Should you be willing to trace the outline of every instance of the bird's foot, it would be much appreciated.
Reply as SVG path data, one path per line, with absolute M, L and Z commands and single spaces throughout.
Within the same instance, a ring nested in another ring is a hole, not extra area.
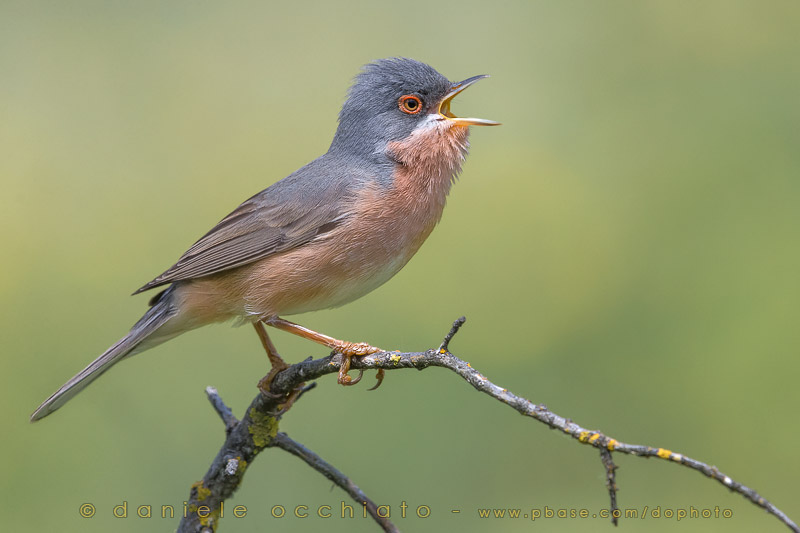
M 363 342 L 359 343 L 355 343 L 339 340 L 335 340 L 331 347 L 334 351 L 348 357 L 368 355 L 385 351 L 380 348 L 375 347 Z
M 384 350 L 370 345 L 366 343 L 354 343 L 337 340 L 333 350 L 343 355 L 343 359 L 338 376 L 338 383 L 344 386 L 351 386 L 357 384 L 361 379 L 363 375 L 363 369 L 359 369 L 359 374 L 354 380 L 349 374 L 352 356 L 360 356 L 383 352 Z M 380 386 L 383 380 L 385 373 L 383 369 L 378 369 L 376 377 L 377 381 L 376 385 L 367 390 L 375 390 Z
M 272 316 L 262 320 L 266 324 L 299 336 L 325 346 L 342 355 L 343 359 L 338 378 L 338 383 L 347 386 L 354 385 L 359 382 L 363 374 L 363 370 L 360 370 L 359 374 L 355 379 L 348 375 L 351 363 L 351 358 L 355 356 L 362 356 L 386 351 L 365 343 L 355 343 L 340 340 L 314 331 L 276 316 Z M 368 390 L 373 390 L 381 384 L 385 373 L 379 368 L 377 376 L 378 384 Z
M 342 361 L 337 380 L 340 385 L 347 386 L 351 386 L 357 384 L 363 378 L 363 369 L 359 369 L 359 373 L 357 377 L 353 379 L 349 374 L 352 355 L 342 354 Z
M 261 379 L 258 383 L 258 387 L 262 394 L 273 399 L 282 397 L 283 395 L 271 392 L 271 386 L 273 381 L 277 375 L 284 370 L 288 369 L 290 365 L 281 359 L 281 360 L 272 362 L 272 367 L 268 374 Z
M 274 400 L 285 398 L 277 407 L 277 411 L 271 413 L 272 416 L 280 416 L 290 409 L 304 389 L 306 383 L 301 383 L 287 394 L 278 394 L 271 391 L 271 386 L 274 379 L 278 374 L 290 366 L 281 360 L 279 364 L 274 364 L 269 373 L 258 382 L 258 387 L 261 393 L 268 398 Z
M 284 402 L 278 405 L 278 410 L 273 416 L 279 417 L 288 411 L 293 405 L 297 399 L 298 399 L 305 389 L 305 381 L 293 389 L 290 393 L 286 395 L 286 398 Z

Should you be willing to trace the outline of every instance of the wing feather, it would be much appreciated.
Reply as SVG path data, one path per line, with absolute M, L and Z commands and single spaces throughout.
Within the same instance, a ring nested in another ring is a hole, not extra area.
M 177 281 L 202 277 L 239 267 L 277 253 L 292 249 L 333 230 L 349 216 L 352 180 L 325 180 L 325 162 L 320 158 L 293 174 L 252 197 L 240 205 L 186 251 L 175 264 L 163 273 L 137 290 L 134 294 Z

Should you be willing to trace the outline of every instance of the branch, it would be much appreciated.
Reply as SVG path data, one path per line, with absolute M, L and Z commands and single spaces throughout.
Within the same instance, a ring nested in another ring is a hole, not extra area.
M 225 425 L 226 434 L 228 435 L 239 422 L 236 418 L 232 411 L 223 401 L 219 395 L 216 388 L 210 386 L 206 388 L 207 396 L 212 405 L 219 415 Z
M 345 491 L 355 500 L 366 507 L 367 511 L 385 532 L 396 533 L 400 530 L 386 518 L 380 515 L 376 504 L 364 494 L 362 490 L 347 477 L 312 451 L 290 438 L 284 433 L 278 433 L 273 441 L 272 446 L 276 446 L 292 454 L 301 459 L 314 469 L 321 473 Z
M 611 521 L 614 526 L 618 525 L 618 510 L 616 499 L 617 487 L 616 485 L 615 472 L 617 468 L 613 461 L 611 450 L 601 448 L 600 451 L 601 460 L 606 470 L 606 483 L 610 498 L 610 510 Z
M 449 343 L 464 322 L 463 316 L 454 325 L 438 349 L 422 352 L 384 352 L 351 359 L 351 368 L 392 370 L 413 368 L 419 370 L 431 367 L 447 368 L 460 376 L 476 389 L 502 402 L 522 414 L 570 435 L 578 442 L 599 449 L 604 464 L 612 511 L 616 508 L 615 466 L 611 458 L 611 451 L 646 458 L 653 457 L 679 464 L 702 473 L 749 500 L 776 517 L 795 533 L 800 533 L 800 528 L 780 510 L 752 489 L 732 479 L 713 466 L 667 449 L 625 443 L 597 431 L 584 428 L 570 420 L 552 412 L 543 405 L 537 405 L 494 384 L 467 363 L 449 352 Z M 195 512 L 202 504 L 218 510 L 219 504 L 235 492 L 246 468 L 257 454 L 267 446 L 281 446 L 277 433 L 280 405 L 287 395 L 303 383 L 339 371 L 342 358 L 338 353 L 319 359 L 309 359 L 293 365 L 276 375 L 270 391 L 277 396 L 272 399 L 260 394 L 253 400 L 244 418 L 232 430 L 203 480 L 192 487 L 189 520 L 198 518 Z M 178 532 L 201 532 L 203 526 L 216 525 L 217 518 L 213 514 L 184 527 L 184 518 Z M 226 474 L 226 466 L 235 460 L 236 468 L 228 467 L 233 474 Z M 219 413 L 225 418 L 216 403 L 212 400 Z M 317 467 L 325 476 L 329 475 Z

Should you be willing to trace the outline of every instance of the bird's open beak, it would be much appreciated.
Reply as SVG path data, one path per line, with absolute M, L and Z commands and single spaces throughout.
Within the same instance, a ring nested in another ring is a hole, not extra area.
M 458 125 L 468 126 L 472 125 L 489 126 L 494 126 L 501 124 L 498 122 L 485 119 L 458 117 L 453 114 L 450 110 L 450 103 L 454 97 L 473 84 L 481 79 L 489 77 L 488 75 L 478 75 L 459 82 L 452 85 L 449 92 L 445 96 L 440 103 L 438 112 L 443 117 Z

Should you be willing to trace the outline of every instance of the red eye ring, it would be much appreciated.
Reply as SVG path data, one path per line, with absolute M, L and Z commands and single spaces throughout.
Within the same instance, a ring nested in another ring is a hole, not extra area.
M 418 96 L 412 95 L 404 95 L 399 98 L 398 102 L 398 106 L 403 113 L 412 114 L 417 114 L 421 112 L 423 105 L 422 100 Z

